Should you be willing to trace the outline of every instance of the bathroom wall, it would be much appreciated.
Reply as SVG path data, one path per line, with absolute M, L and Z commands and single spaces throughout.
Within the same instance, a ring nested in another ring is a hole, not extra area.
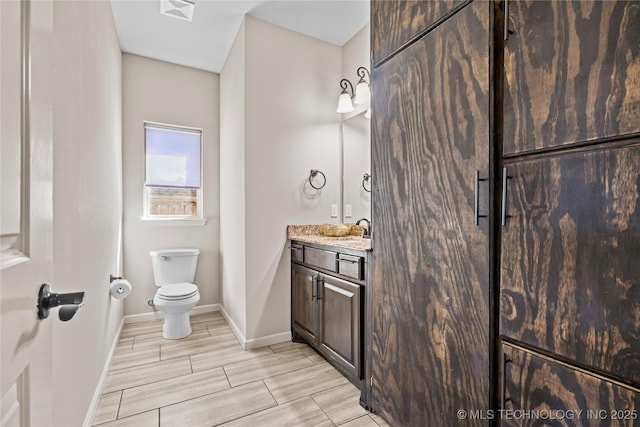
M 220 136 L 220 207 L 221 281 L 222 285 L 221 294 L 222 305 L 230 322 L 235 330 L 245 334 L 246 328 L 246 263 L 245 254 L 246 248 L 245 209 L 245 56 L 245 25 L 243 21 L 228 55 L 220 76 Z
M 223 112 L 221 162 L 228 165 L 228 169 L 221 168 L 221 187 L 234 190 L 228 194 L 236 203 L 235 215 L 244 215 L 244 219 L 222 214 L 221 227 L 229 235 L 244 240 L 244 254 L 232 238 L 222 241 L 224 307 L 234 323 L 247 326 L 238 332 L 248 348 L 276 340 L 286 340 L 290 331 L 290 258 L 286 243 L 286 225 L 337 222 L 330 215 L 331 204 L 340 204 L 340 115 L 335 112 L 341 68 L 341 47 L 330 44 L 247 16 L 230 57 L 231 61 L 244 61 L 243 67 L 225 67 L 221 76 L 221 92 L 229 95 L 221 97 L 221 108 Z M 319 169 L 326 175 L 327 183 L 321 191 L 312 190 L 307 182 L 310 169 Z M 237 82 L 244 76 L 244 89 L 237 96 L 244 94 L 244 104 L 229 108 Z M 224 130 L 234 123 L 244 123 L 244 135 Z M 244 69 L 244 75 L 231 74 Z
M 53 426 L 81 426 L 89 413 L 95 391 L 122 319 L 123 303 L 111 299 L 108 289 L 110 273 L 117 274 L 121 271 L 121 236 L 122 192 L 121 167 L 122 163 L 121 140 L 121 53 L 108 1 L 66 1 L 53 3 L 54 38 L 53 43 L 55 63 L 52 70 L 54 83 L 53 204 L 53 290 L 57 292 L 85 291 L 85 304 L 69 322 L 60 322 L 55 312 L 46 322 L 53 322 L 53 418 L 49 423 Z
M 156 293 L 149 254 L 152 249 L 194 247 L 201 251 L 199 258 L 195 282 L 199 287 L 201 298 L 198 306 L 220 303 L 220 274 L 219 267 L 220 249 L 219 138 L 219 75 L 204 71 L 124 53 L 122 57 L 123 141 L 124 243 L 124 276 L 132 283 L 133 291 L 125 301 L 125 314 L 154 314 L 154 309 L 146 304 Z M 206 225 L 174 225 L 168 222 L 144 221 L 140 219 L 143 211 L 144 159 L 144 133 L 143 124 L 144 120 L 193 127 L 203 129 L 203 202 Z

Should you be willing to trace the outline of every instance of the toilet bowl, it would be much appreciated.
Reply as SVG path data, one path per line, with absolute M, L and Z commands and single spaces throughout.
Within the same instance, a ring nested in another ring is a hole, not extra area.
M 195 249 L 166 249 L 150 251 L 155 283 L 158 289 L 153 299 L 154 306 L 164 314 L 163 335 L 164 339 L 181 339 L 191 334 L 190 311 L 200 300 L 200 295 L 197 286 L 192 283 L 195 276 L 197 261 L 199 250 Z

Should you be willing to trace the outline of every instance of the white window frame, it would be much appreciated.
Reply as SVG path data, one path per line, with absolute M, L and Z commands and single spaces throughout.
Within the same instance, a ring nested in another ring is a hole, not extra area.
M 206 221 L 203 215 L 204 208 L 203 201 L 204 184 L 203 167 L 203 161 L 204 155 L 203 148 L 204 130 L 199 128 L 148 121 L 143 121 L 143 138 L 144 144 L 143 167 L 142 169 L 143 173 L 143 212 L 140 220 L 148 223 L 152 223 L 156 225 L 205 225 Z M 154 187 L 146 187 L 146 168 L 147 164 L 146 155 L 146 126 L 161 128 L 171 130 L 196 132 L 200 134 L 200 188 L 196 188 L 197 196 L 197 216 L 165 215 L 150 215 L 149 208 L 149 200 L 150 196 L 149 189 Z

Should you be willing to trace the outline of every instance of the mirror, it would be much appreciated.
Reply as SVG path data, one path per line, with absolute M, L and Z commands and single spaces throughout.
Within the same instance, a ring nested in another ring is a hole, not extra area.
M 343 151 L 343 223 L 353 223 L 362 218 L 371 219 L 371 186 L 373 178 L 365 179 L 365 174 L 370 177 L 371 153 L 370 145 L 371 135 L 371 124 L 369 119 L 365 117 L 366 109 L 346 119 L 342 123 Z

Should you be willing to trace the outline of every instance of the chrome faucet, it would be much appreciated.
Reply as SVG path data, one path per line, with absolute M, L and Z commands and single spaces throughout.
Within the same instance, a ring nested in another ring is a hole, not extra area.
M 362 221 L 366 222 L 366 227 L 362 227 L 366 229 L 365 230 L 364 235 L 371 235 L 371 226 L 370 221 L 366 218 L 360 218 L 355 224 L 359 226 Z

